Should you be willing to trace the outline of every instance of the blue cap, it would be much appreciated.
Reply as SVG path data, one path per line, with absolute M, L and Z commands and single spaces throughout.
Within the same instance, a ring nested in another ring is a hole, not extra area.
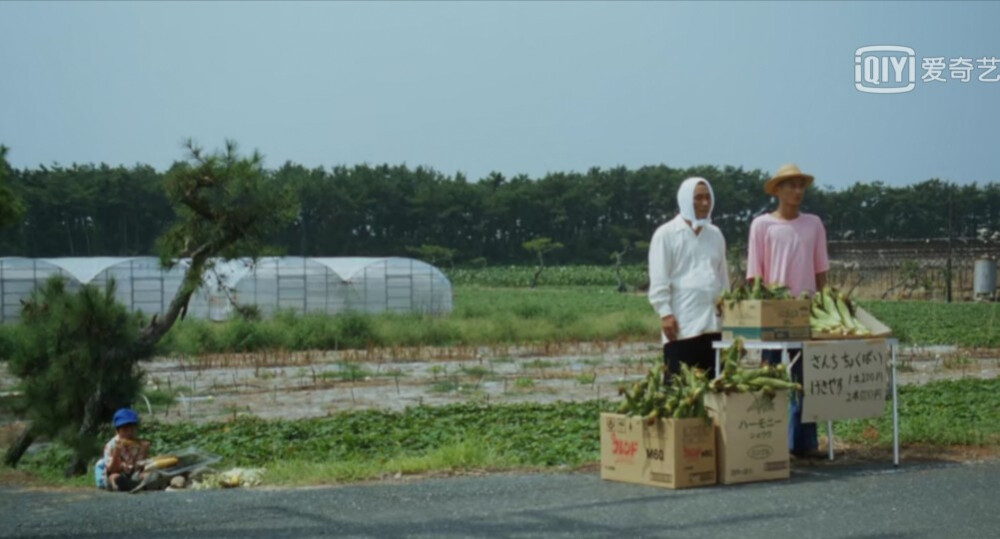
M 138 424 L 139 418 L 136 412 L 129 408 L 123 408 L 116 411 L 113 417 L 113 427 L 116 429 L 123 426 L 131 424 Z

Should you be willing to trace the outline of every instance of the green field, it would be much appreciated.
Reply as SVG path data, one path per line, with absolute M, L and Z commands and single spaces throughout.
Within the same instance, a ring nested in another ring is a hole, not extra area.
M 959 380 L 943 380 L 921 386 L 903 385 L 899 388 L 900 439 L 905 444 L 919 443 L 937 446 L 953 445 L 1000 446 L 1000 377 L 987 380 L 967 378 Z M 852 420 L 835 423 L 835 437 L 849 442 L 886 447 L 891 443 L 891 403 L 887 402 L 884 415 L 878 419 Z
M 405 346 L 486 345 L 581 341 L 656 341 L 658 322 L 644 295 L 616 293 L 612 288 L 590 287 L 530 288 L 485 288 L 470 286 L 456 286 L 454 292 L 454 310 L 450 315 L 441 317 L 412 315 L 348 315 L 336 317 L 317 315 L 300 316 L 284 315 L 260 322 L 232 321 L 222 324 L 188 319 L 175 327 L 162 344 L 161 353 L 197 354 L 232 351 L 237 352 L 265 349 L 302 350 Z
M 360 348 L 372 346 L 508 345 L 553 342 L 598 341 L 655 341 L 659 338 L 658 321 L 644 294 L 615 292 L 613 287 L 577 286 L 526 288 L 496 288 L 463 285 L 454 287 L 454 310 L 450 315 L 439 317 L 412 315 L 351 315 L 336 317 L 313 315 L 301 317 L 284 315 L 262 322 L 231 321 L 223 324 L 192 320 L 183 321 L 169 334 L 162 347 L 163 352 L 196 355 L 200 353 L 270 349 L 294 350 Z M 993 303 L 947 303 L 920 301 L 896 302 L 874 301 L 863 303 L 874 315 L 891 327 L 902 342 L 910 344 L 1000 348 L 1000 305 Z
M 474 286 L 500 288 L 508 288 L 527 287 L 531 281 L 536 268 L 532 266 L 495 266 L 476 269 L 460 268 L 444 270 L 454 286 Z M 618 283 L 613 266 L 576 265 L 572 266 L 555 266 L 546 268 L 541 275 L 539 281 L 540 286 L 578 287 L 593 286 L 608 287 L 614 289 Z M 648 270 L 646 264 L 629 264 L 621 266 L 621 276 L 625 285 L 632 289 L 648 281 Z
M 160 353 L 190 355 L 225 352 L 243 352 L 272 349 L 295 350 L 409 346 L 496 345 L 593 341 L 640 341 L 655 342 L 658 338 L 658 322 L 644 294 L 615 292 L 612 286 L 577 286 L 543 287 L 534 290 L 522 287 L 494 288 L 457 284 L 454 288 L 454 311 L 448 316 L 390 315 L 296 316 L 284 313 L 272 319 L 256 322 L 237 320 L 220 323 L 189 319 L 178 323 L 160 345 Z M 863 303 L 874 315 L 891 327 L 898 338 L 907 344 L 1000 348 L 1000 305 L 993 303 L 947 303 L 920 301 L 893 302 L 873 301 Z M 1 326 L 0 331 L 0 357 L 7 357 L 17 326 Z
M 444 471 L 577 467 L 599 460 L 598 414 L 615 406 L 609 401 L 487 406 L 469 403 L 437 407 L 414 407 L 398 413 L 374 410 L 346 412 L 328 417 L 288 421 L 241 418 L 233 422 L 201 424 L 145 424 L 143 435 L 153 441 L 156 452 L 193 445 L 224 457 L 224 464 L 268 468 L 265 483 L 290 485 L 363 480 L 390 474 Z M 965 379 L 900 388 L 901 444 L 1000 446 L 1000 380 Z M 834 423 L 837 440 L 859 445 L 887 448 L 891 442 L 890 403 L 883 418 Z M 68 452 L 57 445 L 26 456 L 21 469 L 55 482 L 68 459 Z M 79 479 L 72 484 L 85 484 Z
M 399 413 L 374 410 L 342 412 L 328 417 L 289 421 L 269 421 L 245 416 L 226 423 L 145 424 L 146 433 L 162 451 L 192 445 L 223 455 L 225 465 L 266 466 L 267 484 L 294 485 L 363 480 L 399 473 L 575 467 L 598 460 L 597 413 L 614 405 L 604 400 L 576 403 L 483 405 L 476 403 L 411 408 Z M 282 316 L 262 322 L 231 321 L 224 324 L 190 320 L 178 324 L 163 344 L 162 352 L 190 354 L 283 348 L 288 350 L 407 345 L 515 344 L 546 341 L 657 340 L 657 320 L 643 294 L 618 294 L 608 287 L 489 288 L 473 286 L 455 286 L 454 313 L 443 317 L 401 316 Z M 900 387 L 901 440 L 903 444 L 1000 446 L 1000 379 L 966 379 Z M 903 342 L 922 344 L 951 344 L 967 347 L 1000 347 L 996 304 L 948 304 L 928 302 L 866 302 L 864 306 L 894 329 Z M 891 428 L 888 406 L 884 418 L 836 422 L 836 439 L 853 444 L 885 448 L 890 444 Z M 26 456 L 21 468 L 46 483 L 86 485 L 89 478 L 60 479 L 69 454 L 65 448 L 57 444 Z M 18 328 L 4 327 L 0 347 L 8 347 Z
M 1000 303 L 949 303 L 924 301 L 880 301 L 862 303 L 875 316 L 892 328 L 895 336 L 905 343 L 925 345 L 955 345 L 966 347 L 1000 348 Z

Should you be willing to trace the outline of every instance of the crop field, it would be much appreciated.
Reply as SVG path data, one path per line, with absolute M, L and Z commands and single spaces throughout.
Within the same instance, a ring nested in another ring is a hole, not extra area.
M 658 322 L 643 293 L 617 293 L 612 286 L 546 286 L 537 289 L 456 285 L 454 289 L 454 311 L 448 316 L 391 315 L 299 316 L 283 314 L 272 319 L 256 322 L 237 320 L 220 323 L 188 319 L 177 324 L 160 345 L 161 356 L 192 356 L 272 350 L 292 351 L 362 349 L 388 349 L 406 347 L 456 347 L 557 346 L 575 342 L 656 343 L 658 339 Z M 996 303 L 948 303 L 923 301 L 863 301 L 863 305 L 894 330 L 894 335 L 904 343 L 918 345 L 950 345 L 966 348 L 1000 348 L 1000 306 Z M 0 326 L 0 357 L 8 350 L 17 326 Z
M 266 484 L 289 485 L 333 483 L 431 472 L 444 473 L 520 469 L 572 469 L 594 463 L 599 457 L 598 413 L 612 409 L 614 402 L 605 399 L 576 402 L 497 404 L 470 402 L 433 407 L 420 405 L 400 411 L 362 410 L 316 418 L 267 420 L 250 416 L 223 422 L 165 424 L 154 420 L 146 425 L 145 433 L 157 448 L 175 448 L 195 445 L 222 456 L 228 465 L 264 466 Z M 905 446 L 983 446 L 995 450 L 1000 444 L 1000 417 L 996 413 L 1000 378 L 984 380 L 974 378 L 903 387 L 900 392 L 901 440 Z M 883 449 L 880 459 L 887 460 L 891 429 L 888 410 L 881 419 L 836 422 L 834 431 L 838 443 L 867 450 Z M 69 455 L 62 447 L 52 446 L 27 456 L 21 468 L 49 481 L 56 481 Z M 70 484 L 85 486 L 86 481 L 79 478 Z
M 529 286 L 536 268 L 532 266 L 495 266 L 476 269 L 464 268 L 445 270 L 454 285 L 512 288 Z M 613 266 L 576 265 L 574 266 L 557 266 L 546 268 L 540 278 L 540 286 L 596 286 L 614 288 L 618 284 Z M 627 264 L 621 266 L 621 276 L 624 284 L 632 289 L 648 282 L 648 270 L 646 264 Z
M 1000 348 L 1000 303 L 953 303 L 914 301 L 878 301 L 862 303 L 870 312 L 891 327 L 895 336 L 903 342 L 919 345 L 953 345 L 969 348 Z
M 159 358 L 143 364 L 147 385 L 139 408 L 165 422 L 230 420 L 247 416 L 288 419 L 325 416 L 352 410 L 378 409 L 399 411 L 411 406 L 446 405 L 467 402 L 490 404 L 594 400 L 612 396 L 620 384 L 640 378 L 661 359 L 657 321 L 643 294 L 619 293 L 604 287 L 495 288 L 456 286 L 454 313 L 444 317 L 397 316 L 285 317 L 256 322 L 236 320 L 224 323 L 189 320 L 179 323 L 164 342 Z M 987 349 L 997 347 L 998 333 L 992 320 L 998 308 L 993 304 L 947 304 L 927 302 L 869 302 L 864 305 L 893 328 L 908 347 L 900 359 L 903 382 L 922 383 L 938 379 L 970 376 L 987 377 L 996 374 L 996 355 Z M 17 381 L 0 370 L 0 391 L 16 392 Z M 923 346 L 954 345 L 944 359 L 923 351 Z
M 547 286 L 536 289 L 457 285 L 453 313 L 445 317 L 351 315 L 335 317 L 281 315 L 271 320 L 216 323 L 188 319 L 176 326 L 162 344 L 159 357 L 143 364 L 147 383 L 137 407 L 146 419 L 158 448 L 197 445 L 225 456 L 229 464 L 268 465 L 270 484 L 294 484 L 365 479 L 389 473 L 582 465 L 596 460 L 596 412 L 616 403 L 618 386 L 641 378 L 661 360 L 657 321 L 643 293 L 618 293 L 606 286 Z M 893 328 L 905 345 L 900 366 L 904 443 L 998 445 L 996 419 L 999 333 L 995 323 L 998 309 L 995 304 L 915 302 L 864 302 L 865 307 Z M 874 448 L 888 445 L 887 419 L 837 422 L 837 441 Z M 66 453 L 56 445 L 27 459 L 25 468 L 42 477 L 55 478 Z M 0 419 L 9 423 L 19 384 L 0 366 Z M 17 326 L 2 327 L 0 350 L 17 337 Z M 12 431 L 0 431 L 0 446 L 7 444 Z M 945 356 L 924 348 L 945 345 Z

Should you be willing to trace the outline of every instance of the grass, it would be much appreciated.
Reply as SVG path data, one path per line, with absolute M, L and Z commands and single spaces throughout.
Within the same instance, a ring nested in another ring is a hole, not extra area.
M 145 387 L 140 394 L 145 398 L 140 397 L 135 404 L 140 410 L 147 411 L 146 405 L 147 401 L 153 413 L 161 413 L 166 411 L 177 405 L 178 397 L 192 394 L 191 389 L 186 386 L 165 386 L 157 384 L 155 387 Z
M 441 317 L 392 314 L 369 315 L 351 314 L 332 316 L 312 314 L 301 316 L 282 313 L 271 319 L 256 322 L 235 320 L 219 323 L 190 319 L 177 323 L 160 344 L 159 354 L 193 356 L 202 354 L 269 350 L 325 350 L 355 348 L 406 346 L 493 345 L 594 341 L 655 340 L 658 329 L 657 320 L 644 295 L 620 294 L 610 289 L 591 287 L 571 287 L 528 289 L 496 289 L 457 285 L 454 290 L 454 310 L 450 315 Z
M 429 372 L 435 377 L 440 374 L 447 374 L 447 365 L 439 364 L 435 364 L 430 367 Z
M 325 371 L 319 377 L 326 379 L 332 378 L 337 380 L 349 382 L 360 381 L 376 375 L 355 363 L 341 361 L 337 363 L 338 370 L 334 371 Z
M 370 346 L 470 346 L 597 341 L 656 341 L 659 324 L 643 294 L 619 294 L 610 288 L 569 286 L 532 289 L 516 288 L 489 288 L 458 284 L 454 288 L 454 310 L 450 315 L 441 317 L 396 314 L 323 316 L 319 315 L 294 316 L 286 313 L 260 323 L 235 320 L 220 324 L 190 319 L 178 324 L 163 342 L 160 352 L 187 355 L 273 349 L 297 350 L 314 349 L 363 348 Z M 947 303 L 923 301 L 866 301 L 863 306 L 893 329 L 893 335 L 908 344 L 1000 348 L 1000 303 Z M 13 330 L 5 329 L 0 338 L 0 355 L 13 341 Z
M 435 381 L 429 386 L 429 392 L 443 394 L 458 391 L 461 386 L 458 377 L 450 377 Z
M 902 385 L 899 390 L 900 438 L 903 444 L 916 443 L 940 446 L 955 445 L 1000 446 L 1000 378 L 986 380 L 974 378 L 966 378 L 961 380 L 939 381 L 920 386 Z M 879 418 L 835 422 L 835 435 L 845 441 L 885 447 L 891 445 L 891 402 L 887 402 L 885 414 Z
M 604 401 L 490 405 L 466 403 L 435 407 L 417 406 L 398 412 L 375 410 L 344 412 L 327 417 L 297 420 L 268 420 L 241 416 L 232 421 L 202 424 L 146 422 L 142 435 L 152 440 L 155 452 L 192 445 L 224 457 L 223 466 L 267 467 L 266 484 L 297 485 L 365 480 L 398 474 L 556 467 L 578 467 L 599 460 L 598 412 L 613 408 L 616 404 Z M 965 445 L 1000 447 L 1000 379 L 966 379 L 900 387 L 901 443 L 936 446 Z M 891 446 L 890 402 L 884 416 L 880 418 L 835 422 L 835 434 L 840 441 L 877 447 Z M 60 476 L 69 459 L 69 452 L 57 443 L 26 456 L 20 468 L 46 483 L 88 485 L 90 478 L 77 478 L 68 483 Z
M 482 366 L 460 366 L 459 371 L 462 375 L 471 377 L 480 378 L 488 377 L 493 375 L 490 369 Z
M 522 345 L 575 342 L 656 341 L 659 334 L 658 322 L 644 294 L 619 294 L 610 287 L 586 286 L 565 286 L 533 289 L 519 288 L 494 288 L 457 284 L 454 288 L 454 310 L 449 316 L 432 316 L 389 314 L 373 315 L 349 314 L 330 316 L 313 314 L 298 316 L 285 312 L 264 321 L 231 320 L 223 323 L 189 319 L 177 323 L 160 344 L 158 352 L 162 355 L 193 356 L 254 351 L 361 349 L 373 347 L 464 346 Z M 945 344 L 966 347 L 1000 347 L 1000 304 L 944 303 L 920 301 L 869 301 L 864 306 L 893 329 L 894 335 L 904 342 L 914 344 Z M 18 326 L 0 326 L 0 360 L 10 353 L 17 338 Z
M 1000 348 L 1000 303 L 948 303 L 924 301 L 873 301 L 862 303 L 874 316 L 892 328 L 894 336 L 907 343 L 925 345 L 955 345 L 963 347 L 977 347 Z
M 974 360 L 967 356 L 961 355 L 946 357 L 942 362 L 942 367 L 947 370 L 965 370 L 974 364 Z
M 394 457 L 381 462 L 367 459 L 355 459 L 333 462 L 321 462 L 298 460 L 282 460 L 266 464 L 266 483 L 284 486 L 301 486 L 359 481 L 398 474 L 409 475 L 428 473 L 446 473 L 511 469 L 521 467 L 522 463 L 491 448 L 469 441 L 460 441 L 431 450 L 425 454 Z
M 528 377 L 518 377 L 514 383 L 514 387 L 518 389 L 530 389 L 535 387 L 535 382 L 532 378 Z
M 596 459 L 599 438 L 597 419 L 601 402 L 580 403 L 493 405 L 466 403 L 435 407 L 418 406 L 399 412 L 372 410 L 339 413 L 329 417 L 297 420 L 270 420 L 241 416 L 233 421 L 203 424 L 146 422 L 140 435 L 152 441 L 155 453 L 192 445 L 225 458 L 219 467 L 242 466 L 269 468 L 264 480 L 269 484 L 307 484 L 361 480 L 385 475 L 478 469 L 507 469 L 525 467 L 578 466 Z M 26 456 L 18 468 L 47 483 L 90 485 L 89 477 L 66 482 L 60 475 L 69 460 L 69 451 L 55 444 Z
M 482 268 L 461 268 L 445 270 L 453 285 L 466 286 L 482 286 L 514 288 L 527 286 L 531 281 L 536 267 L 530 266 L 497 266 Z M 618 286 L 613 265 L 598 266 L 594 265 L 571 265 L 569 266 L 550 266 L 545 269 L 540 278 L 540 284 L 544 286 L 595 286 L 613 289 Z M 634 287 L 648 281 L 647 264 L 626 264 L 621 267 L 622 276 L 627 286 Z
M 154 408 L 163 408 L 172 405 L 176 402 L 177 395 L 181 392 L 179 387 L 170 390 L 162 389 L 147 389 L 143 391 L 143 395 L 148 399 L 150 405 Z
M 16 470 L 26 472 L 30 483 L 38 482 L 44 484 L 71 487 L 94 487 L 93 468 L 89 468 L 87 474 L 71 478 L 66 478 L 64 472 L 72 457 L 70 450 L 58 444 L 53 444 L 42 450 L 25 454 L 22 458 Z M 11 472 L 10 468 L 0 467 L 4 472 Z
M 454 392 L 467 397 L 480 397 L 485 394 L 481 391 L 480 382 L 463 383 L 457 375 L 454 375 L 432 382 L 427 390 L 432 393 L 445 394 Z
M 522 370 L 536 370 L 540 371 L 546 369 L 558 366 L 559 364 L 558 362 L 539 359 L 535 359 L 527 362 L 523 362 L 521 366 Z

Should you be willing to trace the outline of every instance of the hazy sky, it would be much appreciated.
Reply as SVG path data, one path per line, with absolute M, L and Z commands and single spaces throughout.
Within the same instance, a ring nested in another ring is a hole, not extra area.
M 584 171 L 590 167 L 718 164 L 775 170 L 782 162 L 795 161 L 827 186 L 877 180 L 900 185 L 937 177 L 962 183 L 1000 181 L 1000 82 L 970 81 L 922 82 L 922 57 L 1000 57 L 1000 3 L 718 3 L 365 3 L 112 3 L 0 2 L 0 142 L 10 147 L 9 160 L 16 167 L 72 162 L 147 163 L 161 169 L 183 156 L 179 143 L 189 136 L 211 149 L 234 137 L 245 149 L 260 148 L 272 168 L 288 160 L 310 166 L 385 162 L 430 166 L 450 175 L 460 170 L 475 180 L 493 171 L 537 177 L 549 171 Z M 910 93 L 878 95 L 859 92 L 854 86 L 854 50 L 867 45 L 901 45 L 916 49 L 916 88 Z

